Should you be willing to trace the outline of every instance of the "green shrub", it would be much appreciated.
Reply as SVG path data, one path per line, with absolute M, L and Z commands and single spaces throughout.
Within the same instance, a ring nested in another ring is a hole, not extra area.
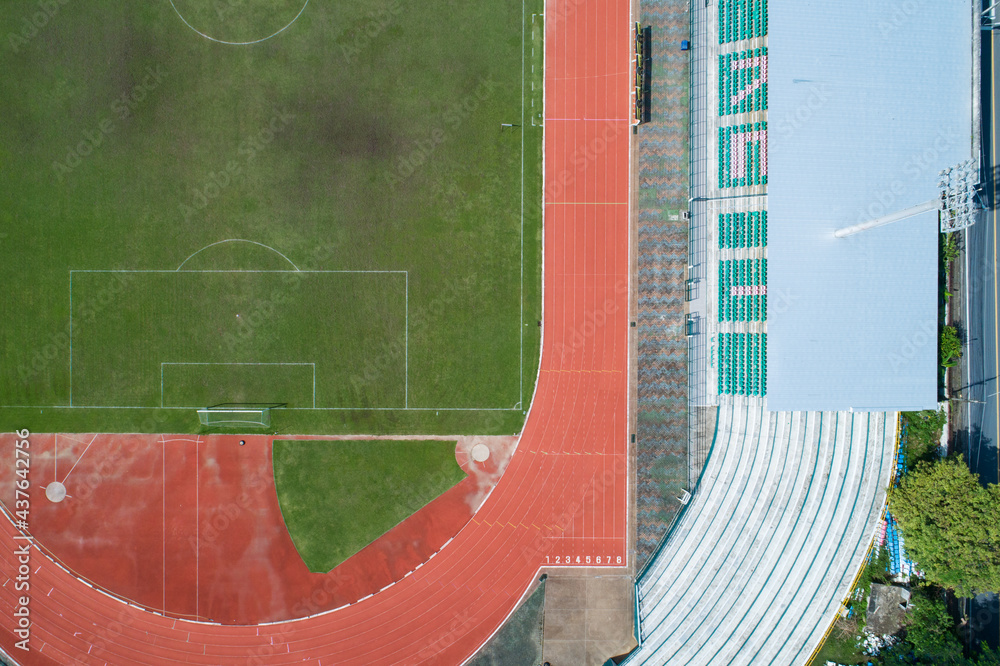
M 904 412 L 902 416 L 907 428 L 907 435 L 905 443 L 905 454 L 907 460 L 911 466 L 918 461 L 936 457 L 935 453 L 940 441 L 943 428 L 947 419 L 946 411 L 925 410 L 918 412 Z
M 952 326 L 944 326 L 942 330 L 940 342 L 940 350 L 941 366 L 946 368 L 953 367 L 957 364 L 962 354 L 962 343 L 959 337 L 957 329 Z

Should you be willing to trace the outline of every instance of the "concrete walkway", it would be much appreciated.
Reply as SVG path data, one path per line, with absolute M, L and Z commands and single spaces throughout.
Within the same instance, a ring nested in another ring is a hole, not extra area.
M 549 572 L 546 584 L 543 651 L 543 661 L 555 666 L 602 666 L 609 659 L 629 652 L 637 645 L 632 630 L 634 619 L 634 585 L 630 576 L 602 573 L 581 573 L 573 570 L 557 569 Z
M 647 0 L 641 3 L 641 25 L 651 27 L 652 70 L 651 75 L 651 121 L 639 126 L 635 144 L 636 232 L 635 244 L 637 304 L 637 385 L 636 454 L 637 568 L 645 565 L 666 533 L 680 506 L 676 499 L 689 485 L 687 398 L 687 341 L 684 328 L 685 310 L 685 272 L 688 262 L 688 221 L 680 213 L 687 209 L 688 185 L 688 52 L 680 51 L 681 40 L 689 37 L 688 0 Z
M 720 407 L 715 442 L 702 479 L 682 519 L 638 585 L 642 643 L 626 664 L 708 664 L 802 664 L 822 639 L 864 558 L 882 510 L 891 466 L 896 424 L 894 415 L 859 413 L 770 413 L 765 406 L 738 403 Z

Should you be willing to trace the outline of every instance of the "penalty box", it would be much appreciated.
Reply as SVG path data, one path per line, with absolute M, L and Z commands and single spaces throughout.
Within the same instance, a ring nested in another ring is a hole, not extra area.
M 404 271 L 74 271 L 70 273 L 70 361 L 71 405 L 81 407 L 202 407 L 223 401 L 281 403 L 290 408 L 392 408 L 405 406 L 408 362 L 408 274 Z

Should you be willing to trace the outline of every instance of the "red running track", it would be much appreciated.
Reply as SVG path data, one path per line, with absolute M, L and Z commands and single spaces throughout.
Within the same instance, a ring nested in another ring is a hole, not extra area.
M 30 564 L 31 653 L 15 649 L 14 622 L 17 531 L 9 520 L 0 520 L 0 568 L 6 575 L 0 591 L 0 646 L 24 664 L 261 664 L 460 664 L 476 651 L 502 623 L 543 565 L 590 559 L 592 565 L 625 563 L 627 538 L 628 204 L 631 27 L 629 3 L 624 0 L 550 0 L 546 7 L 546 110 L 544 332 L 542 363 L 536 394 L 519 446 L 498 485 L 471 522 L 427 564 L 388 589 L 346 607 L 301 620 L 261 626 L 203 624 L 163 617 L 125 604 L 91 588 L 33 549 Z
M 274 486 L 271 436 L 34 435 L 30 439 L 30 532 L 38 545 L 78 576 L 137 605 L 178 618 L 247 625 L 295 619 L 353 603 L 390 585 L 426 562 L 466 525 L 499 478 L 511 455 L 515 438 L 462 438 L 455 457 L 469 476 L 329 572 L 312 573 L 301 559 L 285 525 Z M 15 508 L 15 469 L 0 466 L 0 502 Z M 476 440 L 490 445 L 493 454 L 484 464 L 471 461 L 468 451 Z M 57 481 L 65 485 L 68 497 L 57 504 L 46 499 L 46 486 Z M 15 460 L 14 436 L 0 436 L 0 460 Z

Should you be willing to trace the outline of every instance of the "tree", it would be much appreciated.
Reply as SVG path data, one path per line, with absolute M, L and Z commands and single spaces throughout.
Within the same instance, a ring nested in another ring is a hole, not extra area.
M 906 628 L 906 642 L 910 644 L 912 651 L 924 661 L 940 663 L 954 663 L 963 661 L 963 648 L 954 631 L 954 621 L 942 600 L 929 593 L 915 595 L 913 609 Z
M 907 425 L 906 452 L 907 458 L 911 465 L 920 460 L 934 458 L 941 439 L 942 431 L 947 419 L 947 412 L 943 410 L 927 410 L 918 412 L 904 412 L 903 416 Z
M 985 489 L 978 482 L 978 477 L 970 472 L 960 456 L 932 463 L 922 461 L 904 478 L 901 486 L 892 496 L 892 510 L 899 523 L 909 555 L 924 571 L 928 582 L 965 594 L 1000 591 L 1000 489 L 994 483 Z
M 912 589 L 911 608 L 908 614 L 902 640 L 882 650 L 875 660 L 878 664 L 933 664 L 937 666 L 999 666 L 997 652 L 984 645 L 981 653 L 969 657 L 964 656 L 962 643 L 956 631 L 953 617 L 949 614 L 940 589 L 927 586 L 919 586 Z
M 984 644 L 981 652 L 976 663 L 980 666 L 1000 666 L 1000 652 Z

